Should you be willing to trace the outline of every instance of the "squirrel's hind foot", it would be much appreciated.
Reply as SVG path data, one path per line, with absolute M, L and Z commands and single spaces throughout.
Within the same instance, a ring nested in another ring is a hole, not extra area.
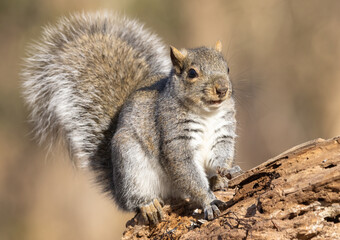
M 139 208 L 139 213 L 142 219 L 143 223 L 153 225 L 155 225 L 162 221 L 164 217 L 164 214 L 162 208 L 162 201 L 157 199 L 154 199 L 151 203 L 144 205 Z

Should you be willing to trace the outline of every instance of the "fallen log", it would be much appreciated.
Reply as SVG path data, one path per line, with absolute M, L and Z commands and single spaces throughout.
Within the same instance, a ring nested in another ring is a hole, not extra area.
M 227 208 L 223 210 L 221 216 L 211 221 L 204 220 L 202 212 L 195 206 L 188 201 L 172 202 L 164 206 L 165 217 L 164 221 L 153 227 L 137 224 L 137 217 L 127 222 L 127 227 L 123 235 L 123 239 L 340 239 L 340 136 L 329 140 L 317 139 L 295 147 L 269 160 L 231 180 L 227 190 L 214 192 L 217 198 L 227 203 Z

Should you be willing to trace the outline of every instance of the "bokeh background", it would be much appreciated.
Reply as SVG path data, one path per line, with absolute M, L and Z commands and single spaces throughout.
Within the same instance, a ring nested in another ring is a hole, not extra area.
M 340 0 L 216 0 L 212 1 L 194 0 L 181 1 L 133 0 L 120 1 L 114 0 L 0 0 L 0 239 L 4 240 L 11 239 L 48 240 L 59 239 L 118 239 L 124 230 L 125 222 L 133 215 L 119 212 L 109 199 L 102 195 L 91 181 L 92 177 L 91 173 L 75 169 L 70 162 L 62 147 L 53 148 L 50 154 L 31 139 L 30 131 L 31 127 L 27 121 L 28 112 L 23 103 L 20 92 L 20 81 L 19 74 L 27 45 L 39 36 L 42 26 L 54 22 L 61 16 L 77 11 L 92 11 L 100 9 L 110 9 L 140 20 L 162 37 L 165 43 L 173 45 L 179 48 L 206 45 L 213 46 L 218 39 L 225 45 L 223 51 L 229 63 L 238 104 L 238 129 L 237 162 L 245 169 L 249 169 L 291 147 L 300 143 L 316 138 L 330 138 L 340 134 Z

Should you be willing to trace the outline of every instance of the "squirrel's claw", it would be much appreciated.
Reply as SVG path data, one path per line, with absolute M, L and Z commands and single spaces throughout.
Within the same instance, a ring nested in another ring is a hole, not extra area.
M 159 223 L 164 217 L 163 211 L 161 205 L 157 199 L 154 199 L 153 202 L 150 203 L 141 207 L 140 208 L 140 213 L 142 217 L 146 224 L 155 225 Z
M 226 207 L 226 203 L 217 199 L 213 201 L 208 205 L 204 207 L 204 218 L 208 220 L 212 220 L 216 217 L 218 217 L 221 213 L 219 208 L 224 208 Z

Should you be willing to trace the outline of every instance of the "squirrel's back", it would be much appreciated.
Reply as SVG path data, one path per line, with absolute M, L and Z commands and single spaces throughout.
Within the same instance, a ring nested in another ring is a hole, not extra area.
M 54 26 L 45 27 L 41 40 L 33 45 L 26 61 L 26 66 L 23 72 L 23 81 L 25 99 L 31 109 L 31 118 L 35 128 L 35 132 L 42 143 L 49 137 L 53 139 L 60 135 L 65 139 L 73 158 L 78 160 L 83 165 L 89 165 L 99 172 L 99 180 L 106 183 L 105 190 L 112 190 L 112 171 L 110 155 L 110 142 L 116 127 L 117 116 L 121 107 L 128 97 L 144 80 L 156 75 L 164 75 L 170 72 L 171 66 L 167 51 L 156 35 L 152 34 L 137 22 L 120 17 L 108 12 L 99 12 L 91 14 L 78 14 L 62 19 Z

